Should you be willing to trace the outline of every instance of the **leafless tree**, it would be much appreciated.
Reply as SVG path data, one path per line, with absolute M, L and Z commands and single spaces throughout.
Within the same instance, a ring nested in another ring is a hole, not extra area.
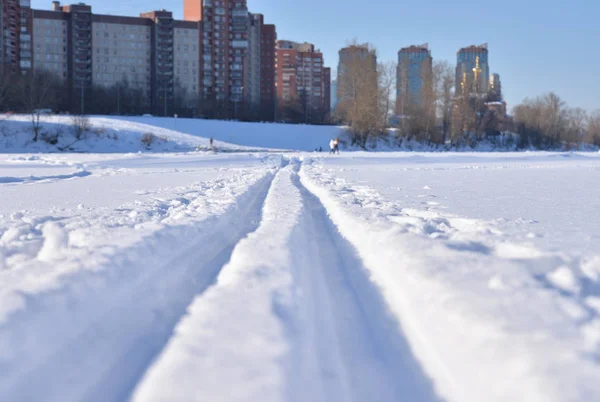
M 90 132 L 91 128 L 91 121 L 87 116 L 83 115 L 73 115 L 71 118 L 73 128 L 76 140 L 80 140 L 83 139 L 86 133 Z
M 442 142 L 445 142 L 450 133 L 450 129 L 452 117 L 452 109 L 455 90 L 455 67 L 446 61 L 439 61 L 433 63 L 433 74 L 435 81 L 436 104 L 441 121 L 441 126 Z
M 55 75 L 44 71 L 37 71 L 21 77 L 18 88 L 25 111 L 30 115 L 30 119 L 34 136 L 33 141 L 38 141 L 41 130 L 41 116 L 48 110 L 52 110 L 56 107 L 58 92 L 60 84 Z
M 587 124 L 587 133 L 586 142 L 596 146 L 600 146 L 600 110 L 593 111 L 588 117 Z
M 353 143 L 364 148 L 369 138 L 382 133 L 385 128 L 380 109 L 381 94 L 379 86 L 379 76 L 376 63 L 376 49 L 370 45 L 352 45 L 362 49 L 355 57 L 351 57 L 341 63 L 338 79 L 338 104 L 336 108 L 336 113 L 339 118 L 350 127 Z
M 379 87 L 380 92 L 379 107 L 382 115 L 381 118 L 384 126 L 387 124 L 388 119 L 393 107 L 393 97 L 396 85 L 397 67 L 397 63 L 393 61 L 389 61 L 384 63 L 379 63 L 378 67 Z
M 588 117 L 586 111 L 581 108 L 568 108 L 565 113 L 566 123 L 566 130 L 563 139 L 564 143 L 568 148 L 572 148 L 578 146 L 585 140 Z
M 570 108 L 556 93 L 549 93 L 533 99 L 527 99 L 521 104 L 516 106 L 513 111 L 516 128 L 521 137 L 522 145 L 543 148 L 566 147 L 573 147 L 584 141 L 586 137 L 590 138 L 590 129 L 595 123 L 595 114 L 589 118 L 584 110 L 579 108 Z

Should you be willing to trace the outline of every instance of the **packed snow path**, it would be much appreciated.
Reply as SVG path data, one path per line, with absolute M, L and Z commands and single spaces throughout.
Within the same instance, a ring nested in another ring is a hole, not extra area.
M 58 164 L 67 174 L 44 173 L 41 164 L 54 162 L 18 158 L 10 162 L 26 165 L 13 170 L 1 189 L 7 194 L 30 194 L 20 202 L 27 204 L 36 193 L 60 200 L 60 189 L 78 190 L 78 182 L 94 183 L 97 192 L 86 202 L 105 206 L 95 209 L 79 204 L 72 214 L 62 208 L 50 217 L 11 211 L 0 232 L 0 400 L 14 401 L 312 401 L 345 401 L 559 402 L 600 400 L 600 258 L 588 246 L 577 256 L 547 251 L 521 241 L 517 234 L 503 235 L 500 223 L 455 216 L 435 207 L 430 185 L 421 186 L 429 206 L 419 210 L 380 196 L 374 188 L 343 179 L 355 166 L 339 168 L 322 158 L 268 155 L 213 158 L 205 168 L 196 166 L 202 158 L 181 155 L 166 157 L 128 156 L 119 161 Z M 115 192 L 116 199 L 93 199 L 116 184 L 143 184 L 132 204 L 127 195 Z M 576 166 L 580 175 L 600 170 L 595 157 Z M 22 172 L 30 162 L 41 172 L 34 181 Z M 565 165 L 551 164 L 556 181 Z M 367 166 L 381 174 L 393 165 Z M 437 164 L 431 171 L 457 168 Z M 542 168 L 538 159 L 531 169 Z

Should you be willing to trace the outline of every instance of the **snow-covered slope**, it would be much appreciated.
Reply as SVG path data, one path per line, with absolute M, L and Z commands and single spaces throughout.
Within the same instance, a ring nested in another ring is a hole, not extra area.
M 89 117 L 90 129 L 86 131 L 80 140 L 76 140 L 72 116 L 41 116 L 41 129 L 39 141 L 33 142 L 33 136 L 31 116 L 20 115 L 6 116 L 0 115 L 0 153 L 49 152 L 65 151 L 77 152 L 112 153 L 139 152 L 183 152 L 199 150 L 206 150 L 210 148 L 209 140 L 210 136 L 192 135 L 180 132 L 175 126 L 173 130 L 153 124 L 155 119 L 139 122 L 121 120 L 110 117 Z M 259 149 L 251 146 L 235 145 L 223 142 L 215 138 L 214 146 L 220 151 L 250 151 L 265 150 L 271 147 L 263 147 Z M 58 141 L 51 141 L 54 137 Z
M 88 402 L 155 401 L 281 401 L 542 402 L 600 401 L 600 215 L 599 192 L 600 154 L 348 154 L 338 157 L 286 154 L 72 154 L 0 156 L 0 401 Z
M 340 127 L 332 126 L 320 126 L 267 123 L 249 123 L 230 121 L 207 120 L 174 118 L 134 117 L 114 117 L 129 122 L 143 123 L 205 138 L 213 138 L 225 142 L 249 147 L 293 150 L 300 151 L 313 151 L 321 146 L 326 152 L 329 148 L 329 141 L 335 137 L 344 136 L 344 132 Z

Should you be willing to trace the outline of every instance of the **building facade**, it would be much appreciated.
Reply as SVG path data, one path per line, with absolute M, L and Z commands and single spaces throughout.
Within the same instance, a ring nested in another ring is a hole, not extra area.
M 490 96 L 489 97 L 491 101 L 501 101 L 503 100 L 501 80 L 499 74 L 493 73 L 490 78 L 489 89 Z
M 247 104 L 249 115 L 260 120 L 272 121 L 275 117 L 275 111 L 276 103 L 275 98 L 276 60 L 275 49 L 277 37 L 276 33 L 276 29 L 274 25 L 264 24 L 264 18 L 262 14 L 251 14 L 249 16 L 248 45 L 248 52 L 245 72 L 246 78 L 245 103 Z
M 32 13 L 30 5 L 30 0 L 3 0 L 0 4 L 0 62 L 4 68 L 14 71 L 20 71 L 25 75 L 31 70 L 33 60 L 32 37 L 32 27 L 33 29 Z
M 357 103 L 360 103 L 360 108 L 364 111 L 368 110 L 369 113 L 376 114 L 378 107 L 378 86 L 377 57 L 375 51 L 368 45 L 353 45 L 343 48 L 339 52 L 339 59 L 336 83 L 337 100 L 336 107 L 336 118 L 344 121 L 348 121 L 350 113 Z
M 324 67 L 323 72 L 323 90 L 322 88 L 323 96 L 323 109 L 327 122 L 330 121 L 331 105 L 331 67 Z
M 306 122 L 322 121 L 325 114 L 329 113 L 329 95 L 325 93 L 326 86 L 330 85 L 330 71 L 324 67 L 322 52 L 315 50 L 314 44 L 294 42 L 280 39 L 277 43 L 277 97 L 280 108 L 296 108 Z
M 432 89 L 433 67 L 433 60 L 427 44 L 423 45 L 406 47 L 401 49 L 398 53 L 397 77 L 396 82 L 397 87 L 396 96 L 396 114 L 400 116 L 411 112 L 411 108 L 415 106 L 422 106 L 428 97 L 428 93 Z
M 259 119 L 266 121 L 271 121 L 275 120 L 276 116 L 277 99 L 276 92 L 276 80 L 277 76 L 276 65 L 277 65 L 276 50 L 277 34 L 275 25 L 271 24 L 265 24 L 261 26 L 260 39 L 261 44 L 260 49 L 260 112 Z
M 144 13 L 137 17 L 129 17 L 93 14 L 91 6 L 83 4 L 61 6 L 59 2 L 53 2 L 52 10 L 35 10 L 31 11 L 33 32 L 33 56 L 32 69 L 39 71 L 49 71 L 64 80 L 71 93 L 72 108 L 85 112 L 85 99 L 92 88 L 116 89 L 117 93 L 121 90 L 137 90 L 141 97 L 140 107 L 157 114 L 173 114 L 172 103 L 177 95 L 191 106 L 195 103 L 200 92 L 201 44 L 202 22 L 175 21 L 170 12 L 163 10 Z
M 202 89 L 201 94 L 204 100 L 214 101 L 227 107 L 233 104 L 234 108 L 234 115 L 237 115 L 240 104 L 243 100 L 246 75 L 244 71 L 248 49 L 249 14 L 245 0 L 184 0 L 184 20 L 193 22 L 202 21 L 203 25 L 202 46 L 203 72 Z
M 356 64 L 360 69 L 366 72 L 370 72 L 372 77 L 369 84 L 370 89 L 377 88 L 377 58 L 375 52 L 367 45 L 353 45 L 343 48 L 339 52 L 339 59 L 336 82 L 337 90 L 337 103 L 344 102 L 346 97 L 344 93 L 348 83 L 350 72 Z
M 229 117 L 247 117 L 263 120 L 275 120 L 277 108 L 276 26 L 265 23 L 262 14 L 249 14 L 245 0 L 184 0 L 184 20 L 175 20 L 171 12 L 164 10 L 143 13 L 138 17 L 130 17 L 94 14 L 91 6 L 83 3 L 64 5 L 54 1 L 50 10 L 31 10 L 29 0 L 2 0 L 0 7 L 0 60 L 3 65 L 25 73 L 32 71 L 49 72 L 64 81 L 70 110 L 86 112 L 85 103 L 95 98 L 93 91 L 104 91 L 104 95 L 120 102 L 121 94 L 135 91 L 145 111 L 160 115 L 171 115 L 176 112 L 174 102 L 192 112 L 218 108 Z M 308 58 L 298 62 L 307 64 L 305 72 L 302 66 L 303 91 L 323 103 L 322 55 L 312 49 Z
M 488 47 L 486 43 L 480 46 L 471 46 L 460 49 L 457 55 L 456 78 L 456 93 L 460 95 L 468 94 L 479 95 L 486 95 L 489 90 L 489 83 L 490 71 L 488 61 Z

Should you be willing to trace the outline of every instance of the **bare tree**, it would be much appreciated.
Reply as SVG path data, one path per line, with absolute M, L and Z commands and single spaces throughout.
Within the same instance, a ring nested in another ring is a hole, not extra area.
M 38 141 L 41 130 L 41 116 L 48 110 L 53 111 L 57 104 L 58 100 L 58 92 L 60 84 L 56 76 L 48 72 L 42 71 L 37 71 L 21 77 L 19 88 L 19 92 L 21 95 L 25 111 L 30 115 L 30 119 L 34 136 L 33 141 Z
M 521 104 L 512 109 L 517 130 L 521 137 L 522 146 L 532 146 L 540 148 L 550 148 L 562 146 L 569 146 L 580 141 L 583 134 L 586 117 L 584 111 L 580 109 L 570 109 L 564 101 L 557 95 L 552 92 L 533 99 L 527 99 Z
M 441 119 L 441 124 L 442 142 L 445 142 L 450 133 L 450 129 L 452 117 L 452 111 L 455 88 L 455 67 L 446 61 L 434 62 L 433 69 L 433 74 L 435 82 L 436 103 L 439 115 Z
M 396 86 L 397 67 L 397 63 L 393 61 L 389 61 L 384 63 L 380 63 L 378 66 L 379 90 L 379 107 L 382 115 L 381 117 L 383 126 L 387 125 L 388 118 L 393 109 L 393 100 L 394 90 Z
M 336 108 L 336 115 L 350 127 L 353 143 L 365 148 L 369 138 L 379 134 L 385 129 L 381 116 L 380 105 L 381 95 L 379 87 L 379 77 L 376 60 L 376 49 L 370 45 L 352 45 L 352 51 L 349 57 L 340 62 L 340 69 L 338 77 L 338 104 Z
M 78 141 L 84 138 L 84 135 L 90 131 L 92 126 L 90 120 L 87 116 L 83 115 L 73 115 L 71 118 L 73 128 L 76 140 Z
M 588 117 L 587 124 L 587 133 L 586 142 L 596 146 L 600 146 L 600 110 L 593 111 Z
M 587 112 L 581 108 L 568 108 L 565 113 L 566 123 L 566 130 L 564 134 L 563 140 L 568 148 L 576 147 L 584 141 L 586 136 L 586 126 L 588 119 Z

